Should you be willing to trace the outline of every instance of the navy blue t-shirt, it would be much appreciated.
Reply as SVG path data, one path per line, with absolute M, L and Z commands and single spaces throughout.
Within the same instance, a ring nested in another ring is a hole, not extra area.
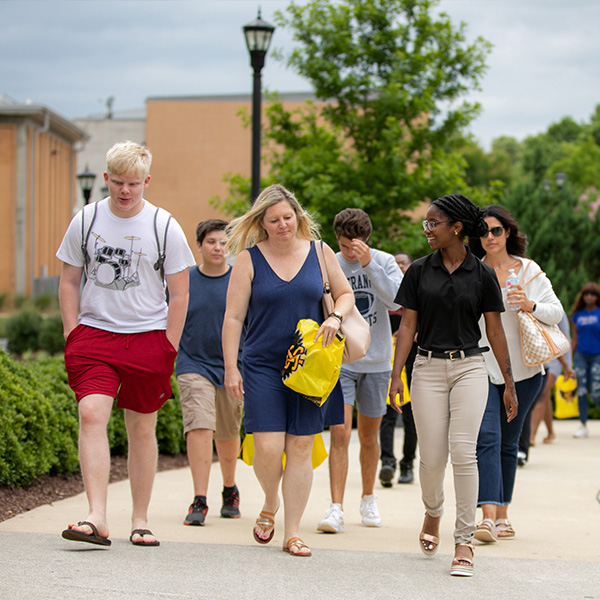
M 223 275 L 215 277 L 204 275 L 196 265 L 189 270 L 189 300 L 186 320 L 179 346 L 176 364 L 176 376 L 185 373 L 196 373 L 202 375 L 211 381 L 217 387 L 224 388 L 224 363 L 221 339 L 226 303 L 226 297 L 231 272 L 231 268 Z

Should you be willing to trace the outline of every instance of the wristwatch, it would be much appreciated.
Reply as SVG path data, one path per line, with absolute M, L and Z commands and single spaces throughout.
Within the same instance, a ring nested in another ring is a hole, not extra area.
M 341 312 L 337 311 L 334 311 L 329 314 L 329 317 L 333 317 L 332 316 L 336 318 L 340 321 L 340 325 L 343 321 L 343 316 Z

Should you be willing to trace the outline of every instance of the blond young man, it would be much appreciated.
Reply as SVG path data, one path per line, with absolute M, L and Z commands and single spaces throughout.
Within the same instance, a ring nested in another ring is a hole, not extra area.
M 62 535 L 65 539 L 107 546 L 111 544 L 107 519 L 107 494 L 110 460 L 107 426 L 115 397 L 119 407 L 123 408 L 129 446 L 128 465 L 133 505 L 130 542 L 139 546 L 158 546 L 159 542 L 148 527 L 148 511 L 157 461 L 156 422 L 158 410 L 171 395 L 170 379 L 188 304 L 188 268 L 195 263 L 179 224 L 164 211 L 157 209 L 143 198 L 143 191 L 149 186 L 152 155 L 147 148 L 131 142 L 117 143 L 108 151 L 104 179 L 109 191 L 109 197 L 83 209 L 73 218 L 56 255 L 63 262 L 59 286 L 59 298 L 65 338 L 65 360 L 69 381 L 78 402 L 80 424 L 79 458 L 90 510 L 84 520 L 69 525 Z M 80 293 L 84 271 L 87 277 Z M 167 305 L 165 282 L 170 297 Z

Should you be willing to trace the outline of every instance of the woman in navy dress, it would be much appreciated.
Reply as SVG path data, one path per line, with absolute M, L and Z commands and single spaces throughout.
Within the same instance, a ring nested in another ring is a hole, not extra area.
M 291 193 L 281 185 L 274 185 L 263 190 L 249 211 L 230 224 L 229 250 L 237 257 L 231 274 L 223 332 L 223 345 L 225 364 L 225 387 L 229 393 L 245 402 L 245 431 L 254 435 L 255 452 L 253 466 L 265 496 L 263 508 L 254 526 L 253 535 L 258 543 L 268 543 L 273 538 L 275 514 L 280 506 L 279 487 L 281 483 L 285 515 L 284 550 L 295 556 L 310 556 L 311 550 L 298 536 L 300 521 L 310 494 L 312 479 L 311 451 L 315 434 L 323 431 L 323 410 L 283 385 L 280 374 L 298 319 L 309 318 L 322 324 L 316 336 L 322 336 L 324 346 L 330 344 L 354 304 L 354 296 L 332 250 L 323 243 L 323 248 L 335 307 L 332 315 L 323 315 L 321 304 L 323 285 L 315 247 L 318 237 L 316 225 Z M 237 357 L 240 335 L 245 325 L 246 331 L 243 349 L 242 373 L 238 370 Z M 281 457 L 285 450 L 287 467 L 283 471 Z M 342 394 L 338 384 L 332 394 Z

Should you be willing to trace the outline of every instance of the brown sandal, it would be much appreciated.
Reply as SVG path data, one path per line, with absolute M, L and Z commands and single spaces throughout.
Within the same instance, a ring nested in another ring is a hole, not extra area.
M 310 557 L 312 554 L 310 548 L 298 537 L 293 537 L 288 540 L 287 544 L 283 546 L 282 550 L 288 553 L 293 556 L 304 557 Z M 298 551 L 292 552 L 291 550 L 294 546 Z M 302 552 L 307 548 L 308 552 Z
M 497 537 L 500 539 L 514 539 L 515 535 L 515 532 L 509 520 L 507 519 L 497 519 L 495 524 L 497 532 Z
M 435 555 L 439 547 L 439 538 L 435 536 L 425 533 L 420 533 L 419 538 L 420 543 L 420 547 L 423 553 L 427 556 L 431 556 Z
M 422 531 L 419 535 L 419 544 L 420 548 L 424 555 L 431 557 L 437 553 L 439 546 L 439 539 L 436 535 L 429 534 Z M 429 516 L 427 512 L 425 514 L 426 517 Z M 432 518 L 437 518 L 435 517 L 429 517 Z M 424 523 L 423 526 L 424 529 Z
M 474 551 L 472 544 L 456 544 L 456 549 L 459 546 L 465 546 L 469 548 L 471 552 L 471 558 L 455 556 L 452 562 L 450 572 L 451 576 L 458 576 L 469 577 L 474 575 L 474 563 L 473 559 Z
M 267 511 L 261 511 L 258 519 L 257 517 L 253 531 L 254 539 L 260 544 L 266 544 L 270 542 L 274 536 L 275 514 Z M 257 533 L 257 527 L 261 529 L 264 534 L 268 533 L 268 537 L 264 538 L 260 537 Z

